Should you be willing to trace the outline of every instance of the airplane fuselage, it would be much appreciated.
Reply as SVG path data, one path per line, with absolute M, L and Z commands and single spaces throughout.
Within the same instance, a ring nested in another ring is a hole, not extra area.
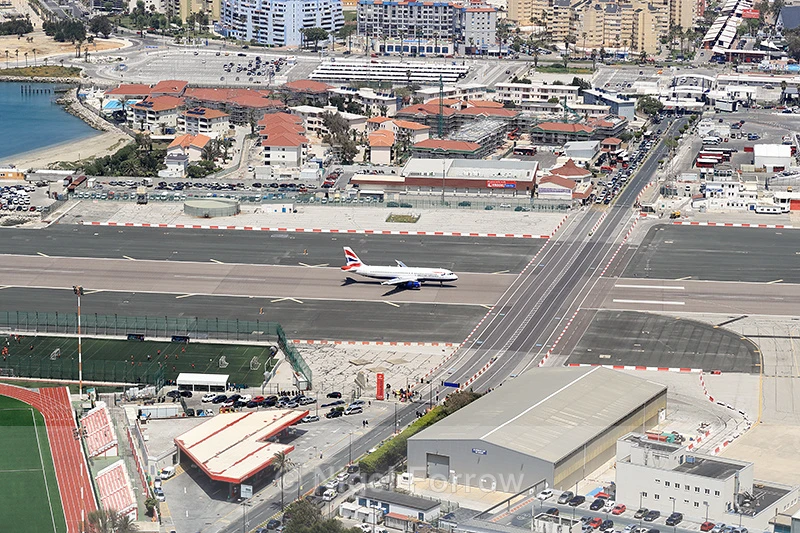
M 391 266 L 359 266 L 361 267 L 348 268 L 346 271 L 366 277 L 376 279 L 394 279 L 400 277 L 411 276 L 420 282 L 435 282 L 456 281 L 459 277 L 449 270 L 433 268 L 422 268 Z

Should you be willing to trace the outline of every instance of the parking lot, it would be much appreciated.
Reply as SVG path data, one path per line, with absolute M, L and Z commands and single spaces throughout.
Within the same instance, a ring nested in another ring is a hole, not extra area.
M 10 214 L 11 212 L 22 213 L 33 213 L 43 211 L 44 207 L 51 204 L 52 200 L 47 198 L 46 188 L 39 187 L 27 183 L 21 184 L 7 185 L 0 187 L 0 213 L 5 214 Z

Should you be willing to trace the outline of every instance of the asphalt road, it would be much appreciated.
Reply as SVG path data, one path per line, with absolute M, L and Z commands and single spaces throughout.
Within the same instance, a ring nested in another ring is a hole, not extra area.
M 800 231 L 789 229 L 769 229 L 681 226 L 665 224 L 651 228 L 624 273 L 624 277 L 633 278 L 675 279 L 688 278 L 699 280 L 765 282 L 780 280 L 787 283 L 800 283 L 800 262 L 796 259 L 800 249 Z
M 458 273 L 467 272 L 491 273 L 503 271 L 518 274 L 546 241 L 538 239 L 484 238 L 455 237 L 324 234 L 272 232 L 218 231 L 207 230 L 97 227 L 66 225 L 54 225 L 49 228 L 35 231 L 6 229 L 0 242 L 0 253 L 67 257 L 128 258 L 164 261 L 219 261 L 227 263 L 247 263 L 255 265 L 314 265 L 339 266 L 344 264 L 343 247 L 350 246 L 369 264 L 393 264 L 397 258 L 410 266 L 448 268 Z
M 567 363 L 579 363 L 613 365 L 639 365 L 655 367 L 698 368 L 709 371 L 757 373 L 759 369 L 759 356 L 753 343 L 743 340 L 740 335 L 726 329 L 684 318 L 678 319 L 669 316 L 631 311 L 600 310 L 592 323 L 569 358 Z
M 380 302 L 347 303 L 347 312 L 342 312 L 343 304 L 338 301 L 305 301 L 301 304 L 288 300 L 263 305 L 263 301 L 233 297 L 197 296 L 186 299 L 177 299 L 171 295 L 118 292 L 100 292 L 85 296 L 82 301 L 82 313 L 128 316 L 165 316 L 187 318 L 194 317 L 225 320 L 274 321 L 281 324 L 288 337 L 295 339 L 365 341 L 454 342 L 462 341 L 487 310 L 478 306 L 453 306 L 401 304 L 390 305 Z M 71 290 L 25 289 L 7 288 L 0 290 L 0 301 L 18 301 L 20 311 L 41 311 L 75 313 L 75 298 Z

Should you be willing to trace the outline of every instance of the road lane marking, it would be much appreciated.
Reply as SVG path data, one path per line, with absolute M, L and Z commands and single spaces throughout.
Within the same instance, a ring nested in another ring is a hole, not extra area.
M 8 288 L 12 288 L 12 286 L 7 286 L 3 285 L 5 286 L 0 286 L 0 290 L 6 289 Z
M 174 297 L 177 299 L 187 298 L 188 297 L 195 296 L 195 294 L 184 294 Z
M 43 257 L 49 258 L 50 256 L 41 252 L 37 252 L 37 254 Z
M 98 293 L 104 292 L 104 290 L 102 289 L 94 289 L 92 290 L 86 291 L 85 290 L 84 295 L 88 295 Z
M 304 303 L 300 300 L 295 298 L 289 297 L 284 297 L 280 298 L 271 300 L 271 303 L 276 303 L 286 301 L 288 300 L 300 304 Z
M 401 306 L 397 304 L 389 301 L 385 301 L 384 299 L 383 303 L 387 304 L 394 307 L 399 307 Z
M 312 265 L 301 262 L 298 263 L 298 264 L 305 267 L 310 268 L 317 268 L 326 267 L 330 265 L 327 263 Z
M 644 289 L 652 289 L 675 290 L 685 290 L 685 287 L 681 286 L 659 286 L 637 285 L 621 284 L 617 284 L 614 288 L 621 288 Z
M 482 308 L 483 307 L 487 309 L 493 309 L 493 306 L 491 305 L 484 304 L 480 304 Z
M 685 281 L 690 279 L 694 276 L 684 276 L 686 277 L 679 278 L 674 281 Z
M 784 281 L 783 279 L 778 279 L 771 281 L 765 283 L 768 284 L 773 284 L 780 283 Z
M 224 264 L 223 262 L 212 258 L 210 258 L 209 261 L 218 264 Z
M 121 256 L 125 259 L 132 261 L 135 261 L 135 259 L 126 255 Z
M 612 302 L 615 303 L 641 304 L 656 305 L 685 305 L 685 302 L 679 301 L 668 301 L 646 300 L 641 300 L 619 299 L 613 299 Z
M 511 271 L 509 270 L 502 270 L 500 271 L 494 272 L 491 274 L 495 275 L 508 273 Z

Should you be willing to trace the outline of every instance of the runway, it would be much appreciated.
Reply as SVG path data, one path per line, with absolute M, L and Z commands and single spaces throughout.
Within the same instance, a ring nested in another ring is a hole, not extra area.
M 664 225 L 651 228 L 622 275 L 629 278 L 675 279 L 688 278 L 698 280 L 766 282 L 780 280 L 789 283 L 800 283 L 800 231 L 788 229 L 766 229 Z
M 352 247 L 365 262 L 373 264 L 393 264 L 396 258 L 411 266 L 448 268 L 456 272 L 500 272 L 518 273 L 545 242 L 538 239 L 495 239 L 460 237 L 363 235 L 219 231 L 205 230 L 96 227 L 71 225 L 55 225 L 43 230 L 3 229 L 0 252 L 5 254 L 44 255 L 69 257 L 130 258 L 147 260 L 249 263 L 256 265 L 314 265 L 337 266 L 344 264 L 342 246 Z

